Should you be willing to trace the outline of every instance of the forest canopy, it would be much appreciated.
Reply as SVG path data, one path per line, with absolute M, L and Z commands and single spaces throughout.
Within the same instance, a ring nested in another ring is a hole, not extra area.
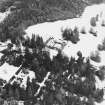
M 30 78 L 27 79 L 27 85 L 26 89 L 21 88 L 20 85 L 15 82 L 11 85 L 11 83 L 7 83 L 4 88 L 5 91 L 3 91 L 0 97 L 4 100 L 9 100 L 7 99 L 12 97 L 12 98 L 19 101 L 19 100 L 23 100 L 25 105 L 34 105 L 32 104 L 39 105 L 74 105 L 94 105 L 94 101 L 99 102 L 103 101 L 104 90 L 96 87 L 96 76 L 99 80 L 103 81 L 105 76 L 105 67 L 100 67 L 99 70 L 93 66 L 90 62 L 90 59 L 83 56 L 81 51 L 78 51 L 77 56 L 79 57 L 76 59 L 73 57 L 69 58 L 63 54 L 61 50 L 58 50 L 58 54 L 51 59 L 50 54 L 48 50 L 46 50 L 46 44 L 43 40 L 43 38 L 37 35 L 33 34 L 32 38 L 26 37 L 28 38 L 24 38 L 25 33 L 24 32 L 25 28 L 33 24 L 35 24 L 47 21 L 48 21 L 50 17 L 50 21 L 55 20 L 56 20 L 55 16 L 51 18 L 53 14 L 52 11 L 60 11 L 62 10 L 63 12 L 72 8 L 72 14 L 75 9 L 76 13 L 72 15 L 73 17 L 77 12 L 81 12 L 82 5 L 81 0 L 76 1 L 72 0 L 53 0 L 55 1 L 49 0 L 44 0 L 46 1 L 40 0 L 10 0 L 4 3 L 3 4 L 3 8 L 2 6 L 1 11 L 5 11 L 8 7 L 13 6 L 17 7 L 15 8 L 11 8 L 11 14 L 1 23 L 0 24 L 0 42 L 4 43 L 9 40 L 11 42 L 6 46 L 8 47 L 0 52 L 3 54 L 0 60 L 0 66 L 1 66 L 5 63 L 7 63 L 16 67 L 20 67 L 21 71 L 29 70 L 34 72 L 36 77 L 37 78 L 33 79 L 30 83 Z M 62 34 L 64 40 L 69 41 L 76 44 L 80 40 L 79 37 L 79 33 L 77 27 L 73 30 L 69 29 L 65 29 Z M 96 56 L 95 57 L 93 53 L 93 56 L 90 58 L 95 60 L 100 61 L 100 59 L 97 60 L 98 55 Z M 102 45 L 99 45 L 104 49 L 103 44 L 104 46 L 104 40 Z M 1 80 L 0 79 L 1 84 L 6 81 Z M 40 83 L 42 83 L 45 85 L 40 86 Z M 58 6 L 59 4 L 61 10 L 59 10 Z M 67 6 L 70 4 L 72 6 Z M 54 8 L 49 8 L 50 6 Z M 86 5 L 85 3 L 83 6 Z M 52 13 L 51 15 L 48 14 Z M 44 7 L 46 6 L 47 8 Z

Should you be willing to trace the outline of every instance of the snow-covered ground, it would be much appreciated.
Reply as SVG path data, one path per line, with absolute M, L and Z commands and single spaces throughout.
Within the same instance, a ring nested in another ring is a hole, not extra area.
M 61 20 L 53 22 L 47 22 L 40 24 L 35 25 L 28 27 L 25 31 L 27 36 L 31 38 L 32 36 L 32 34 L 38 35 L 42 37 L 44 41 L 45 41 L 52 37 L 57 41 L 62 40 L 63 42 L 62 34 L 62 30 L 66 29 L 66 28 L 70 29 L 68 28 L 75 29 L 73 28 L 78 27 L 80 36 L 80 41 L 76 44 L 70 43 L 72 42 L 67 42 L 62 52 L 64 54 L 70 57 L 72 56 L 77 57 L 77 52 L 80 51 L 81 51 L 84 57 L 90 57 L 90 54 L 93 52 L 97 51 L 99 52 L 100 58 L 101 56 L 101 61 L 100 63 L 92 62 L 95 66 L 100 66 L 105 64 L 105 59 L 104 54 L 105 56 L 105 51 L 102 52 L 98 51 L 98 47 L 99 44 L 101 44 L 105 37 L 105 27 L 101 26 L 103 20 L 104 22 L 105 20 L 105 4 L 100 4 L 98 5 L 94 5 L 86 7 L 86 8 L 83 13 L 83 15 L 78 18 L 69 19 L 65 20 Z M 97 20 L 95 28 L 90 25 L 90 21 L 92 17 L 97 17 Z M 97 35 L 98 36 L 95 36 L 90 33 L 89 32 L 91 28 L 95 31 L 96 31 Z M 84 28 L 86 30 L 86 34 L 82 34 L 81 31 Z M 56 53 L 56 51 L 53 51 L 53 54 L 51 49 L 50 52 L 52 55 Z
M 16 73 L 19 69 L 21 67 L 16 67 L 12 65 L 9 65 L 9 64 L 5 62 L 1 67 L 0 65 L 0 79 L 2 79 L 6 81 L 7 84 L 9 81 L 11 84 L 15 82 L 13 81 L 15 81 L 20 84 L 20 87 L 24 88 L 25 90 L 27 86 L 27 82 L 28 76 L 30 78 L 30 82 L 32 82 L 32 79 L 36 78 L 35 77 L 35 73 L 32 71 L 24 69 L 26 70 L 21 70 L 17 75 Z M 7 45 L 12 42 L 8 40 L 9 41 L 7 41 L 4 43 L 0 42 L 0 51 L 5 50 L 3 49 L 7 49 Z M 16 77 L 10 82 L 10 80 L 14 75 Z M 16 47 L 17 46 L 13 45 L 13 49 L 16 49 Z M 1 52 L 0 54 L 0 58 L 1 58 L 3 54 Z M 19 78 L 22 79 L 22 82 L 21 82 L 18 80 Z
M 11 14 L 11 7 L 7 9 L 6 12 L 2 12 L 4 13 L 0 12 L 0 23 L 3 22 L 6 17 L 10 14 Z
M 101 61 L 97 63 L 97 62 L 91 60 L 91 63 L 97 68 L 98 68 L 103 65 L 105 65 L 105 51 L 99 51 L 98 49 L 98 45 L 101 44 L 105 37 L 105 26 L 101 26 L 103 25 L 101 24 L 105 22 L 105 5 L 104 3 L 102 4 L 94 5 L 86 7 L 82 15 L 78 18 L 69 19 L 65 20 L 61 20 L 53 22 L 47 22 L 35 25 L 28 27 L 25 31 L 27 36 L 31 38 L 33 34 L 41 36 L 45 42 L 50 38 L 53 38 L 54 40 L 59 42 L 60 41 L 64 42 L 63 38 L 62 37 L 62 30 L 66 29 L 66 28 L 70 29 L 68 28 L 75 29 L 73 28 L 78 27 L 79 30 L 80 40 L 77 44 L 74 44 L 70 42 L 66 42 L 66 43 L 63 49 L 62 48 L 62 53 L 67 56 L 69 57 L 73 56 L 73 57 L 77 58 L 77 52 L 80 51 L 81 51 L 84 57 L 90 57 L 92 52 L 94 52 L 93 53 L 97 51 L 98 52 L 101 59 Z M 105 87 L 105 81 L 102 82 L 97 79 L 97 87 L 101 88 Z M 57 52 L 56 50 L 55 50 L 49 49 L 50 54 L 51 58 L 58 53 Z M 95 27 L 91 26 L 90 22 L 91 20 L 91 18 L 93 18 L 97 19 Z M 96 31 L 97 36 L 95 36 L 89 32 L 91 28 L 92 28 L 95 33 Z M 84 28 L 86 32 L 86 34 L 81 33 L 81 30 Z M 97 103 L 95 104 L 100 105 L 104 105 L 105 101 L 103 101 L 103 102 L 99 104 Z
M 54 39 L 52 40 L 59 42 L 64 42 L 66 43 L 62 50 L 62 53 L 67 56 L 69 57 L 73 56 L 73 57 L 77 58 L 77 52 L 80 51 L 81 51 L 84 57 L 90 57 L 91 53 L 97 51 L 98 51 L 99 55 L 101 59 L 101 62 L 98 63 L 91 60 L 91 62 L 94 66 L 98 68 L 100 66 L 105 65 L 105 51 L 99 51 L 98 49 L 98 45 L 101 44 L 105 37 L 105 27 L 101 26 L 102 22 L 105 22 L 105 4 L 103 3 L 104 4 L 94 5 L 86 7 L 83 13 L 80 17 L 71 19 L 63 20 L 59 20 L 55 22 L 47 22 L 31 26 L 30 26 L 25 30 L 26 34 L 25 38 L 27 36 L 31 38 L 32 36 L 32 34 L 34 34 L 38 35 L 42 37 L 44 41 L 47 41 L 48 39 L 53 37 Z M 62 37 L 62 30 L 66 29 L 66 28 L 70 29 L 68 28 L 75 29 L 73 28 L 78 27 L 79 30 L 80 40 L 77 44 L 74 44 L 70 42 L 64 41 Z M 14 75 L 15 71 L 16 68 L 5 63 L 1 68 L 0 66 L 0 78 L 3 78 L 7 80 L 8 81 L 10 77 L 10 76 Z M 90 21 L 92 17 L 97 18 L 96 26 L 94 27 L 93 28 L 90 24 Z M 101 82 L 102 81 L 97 80 L 97 87 L 103 88 L 104 86 L 105 88 L 105 81 Z M 52 57 L 57 54 L 57 52 L 56 50 L 48 49 Z M 98 36 L 95 36 L 89 32 L 91 28 L 95 31 L 96 31 L 97 35 Z M 86 32 L 86 34 L 81 33 L 81 30 L 84 28 Z M 104 105 L 105 101 L 103 101 L 100 105 Z M 45 80 L 45 78 L 42 83 L 43 86 L 43 84 Z M 11 71 L 10 69 L 11 67 Z M 12 69 L 13 67 L 13 71 Z M 41 86 L 41 83 L 40 84 Z

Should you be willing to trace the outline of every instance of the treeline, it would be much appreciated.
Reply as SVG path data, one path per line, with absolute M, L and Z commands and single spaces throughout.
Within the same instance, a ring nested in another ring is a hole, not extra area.
M 80 12 L 78 11 L 82 11 L 84 9 L 78 9 L 77 7 L 81 7 L 82 8 L 83 4 L 84 3 L 80 1 L 82 0 L 75 1 L 69 0 L 70 1 L 62 0 L 64 1 L 56 0 L 53 1 L 49 0 L 7 0 L 3 2 L 0 8 L 1 11 L 4 12 L 9 8 L 11 7 L 11 15 L 9 15 L 5 21 L 4 21 L 2 25 L 0 25 L 0 34 L 5 32 L 4 30 L 8 31 L 9 32 L 13 30 L 14 33 L 14 29 L 10 30 L 9 31 L 9 27 L 15 28 L 15 30 L 18 30 L 19 27 L 23 28 L 22 27 L 26 28 L 31 25 L 44 22 L 47 21 L 52 21 L 56 20 L 58 16 L 56 14 L 61 15 L 62 17 L 62 13 L 64 16 L 65 14 L 64 12 L 64 15 L 63 12 L 67 10 L 68 11 L 70 11 L 70 13 L 67 13 L 71 15 L 67 17 L 73 17 L 75 13 L 76 14 Z M 56 13 L 55 8 L 58 12 L 57 13 Z M 77 11 L 77 13 L 74 12 Z M 64 19 L 63 17 L 62 19 Z
M 51 0 L 46 0 L 47 5 L 44 4 L 43 7 L 39 6 L 41 5 L 39 1 L 37 1 L 37 9 L 35 8 L 30 7 L 30 5 L 31 1 L 27 0 L 18 0 L 16 6 L 17 6 L 7 18 L 6 20 L 1 23 L 0 24 L 0 42 L 4 42 L 4 43 L 9 40 L 12 42 L 8 44 L 7 49 L 6 49 L 0 52 L 4 55 L 0 58 L 0 66 L 1 66 L 6 62 L 10 64 L 18 67 L 21 65 L 23 69 L 28 69 L 34 71 L 35 75 L 36 75 L 36 79 L 31 82 L 30 83 L 28 78 L 27 82 L 27 86 L 26 90 L 19 87 L 21 86 L 17 84 L 17 82 L 12 85 L 8 84 L 3 88 L 6 90 L 2 95 L 1 97 L 6 100 L 8 100 L 8 98 L 13 97 L 17 100 L 23 100 L 29 105 L 33 104 L 46 105 L 52 105 L 56 104 L 61 105 L 70 105 L 68 104 L 77 105 L 94 105 L 94 101 L 101 102 L 103 99 L 103 93 L 104 95 L 103 89 L 97 89 L 95 84 L 96 82 L 95 77 L 97 76 L 100 80 L 104 80 L 104 73 L 105 67 L 100 67 L 99 69 L 101 70 L 97 70 L 90 62 L 90 60 L 88 57 L 87 59 L 83 57 L 81 52 L 79 50 L 77 54 L 78 55 L 78 59 L 72 58 L 74 57 L 69 58 L 64 55 L 63 55 L 61 50 L 58 50 L 58 54 L 51 59 L 49 53 L 46 49 L 46 44 L 41 37 L 34 35 L 33 35 L 31 39 L 29 38 L 25 39 L 24 36 L 24 29 L 28 26 L 39 22 L 40 20 L 36 19 L 35 17 L 39 16 L 40 18 L 40 14 L 43 14 L 45 20 L 48 12 L 43 12 L 40 8 L 46 9 L 44 11 L 48 11 L 45 6 L 52 4 L 54 5 Z M 75 30 L 68 29 L 64 30 L 62 34 L 64 40 L 71 41 L 71 42 L 76 44 L 79 40 L 79 33 L 77 28 L 73 29 Z M 50 72 L 50 76 L 48 78 L 45 82 L 45 86 L 39 87 L 39 83 L 43 81 L 46 76 L 48 72 Z M 13 6 L 14 0 L 13 1 L 9 0 L 11 1 L 4 5 L 11 6 Z M 58 7 L 59 2 L 65 2 L 60 0 L 56 1 L 54 1 Z M 39 88 L 40 88 L 40 92 L 36 95 L 35 95 Z M 81 32 L 85 33 L 85 30 Z M 32 3 L 35 1 L 36 0 L 33 0 Z M 30 103 L 27 102 L 28 99 Z M 78 7 L 76 3 L 75 5 Z M 15 49 L 13 48 L 15 45 Z M 23 46 L 24 50 L 22 48 Z M 41 2 L 44 3 L 46 2 Z M 5 12 L 5 7 L 4 10 Z
M 52 105 L 56 103 L 65 105 L 72 104 L 85 105 L 83 104 L 89 105 L 93 105 L 94 101 L 101 102 L 103 98 L 103 89 L 97 89 L 95 83 L 95 76 L 99 77 L 100 80 L 104 80 L 104 67 L 101 67 L 98 71 L 94 66 L 90 64 L 90 60 L 87 58 L 86 62 L 84 62 L 85 57 L 83 57 L 81 52 L 77 52 L 78 57 L 77 61 L 76 59 L 72 57 L 69 60 L 67 56 L 62 55 L 62 53 L 60 50 L 58 53 L 53 59 L 50 59 L 49 52 L 44 48 L 46 47 L 43 41 L 43 39 L 38 36 L 33 35 L 32 39 L 29 39 L 29 38 L 22 43 L 25 49 L 24 52 L 21 48 L 12 49 L 12 46 L 3 51 L 2 50 L 3 56 L 1 60 L 2 61 L 7 62 L 12 65 L 20 67 L 18 66 L 22 65 L 23 69 L 24 68 L 34 71 L 36 78 L 32 83 L 28 82 L 26 91 L 21 90 L 23 91 L 20 92 L 21 89 L 17 88 L 18 87 L 14 88 L 15 84 L 12 86 L 9 85 L 7 89 L 9 93 L 6 94 L 11 96 L 8 97 L 14 96 L 19 100 L 23 100 L 22 97 L 26 96 L 24 100 L 26 101 L 28 97 L 31 99 L 28 99 L 34 103 L 40 103 L 40 105 Z M 46 75 L 49 71 L 50 72 L 50 76 L 49 77 L 45 82 L 45 86 L 42 87 L 37 95 L 35 95 L 39 88 L 38 82 L 39 83 L 41 83 L 44 79 Z M 14 89 L 15 93 L 13 92 L 13 89 Z M 83 97 L 83 99 L 80 98 Z
M 15 82 L 12 84 L 7 83 L 5 86 L 6 87 L 1 88 L 0 92 L 1 94 L 1 96 L 0 97 L 5 100 L 10 99 L 8 98 L 13 98 L 18 101 L 21 100 L 25 101 L 28 100 L 33 100 L 33 97 L 35 101 L 35 99 L 34 94 L 36 89 L 37 89 L 38 89 L 39 86 L 38 85 L 36 86 L 34 88 L 35 83 L 34 85 L 35 81 L 33 78 L 32 82 L 29 81 L 29 77 L 27 80 L 26 86 L 27 85 L 26 89 L 25 89 L 21 87 L 20 86 L 20 85 Z M 34 89 L 36 87 L 38 88 Z

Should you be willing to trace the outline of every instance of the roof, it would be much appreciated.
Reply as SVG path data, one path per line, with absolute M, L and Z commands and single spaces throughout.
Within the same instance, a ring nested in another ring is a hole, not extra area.
M 9 63 L 5 63 L 1 66 L 0 67 L 0 77 L 1 79 L 6 80 L 7 83 L 10 79 L 16 72 L 19 68 L 20 67 L 16 67 L 12 65 L 7 64 Z

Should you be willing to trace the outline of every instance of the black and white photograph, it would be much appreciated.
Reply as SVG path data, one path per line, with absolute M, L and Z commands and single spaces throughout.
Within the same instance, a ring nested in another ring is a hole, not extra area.
M 0 105 L 105 105 L 105 0 L 0 0 Z

